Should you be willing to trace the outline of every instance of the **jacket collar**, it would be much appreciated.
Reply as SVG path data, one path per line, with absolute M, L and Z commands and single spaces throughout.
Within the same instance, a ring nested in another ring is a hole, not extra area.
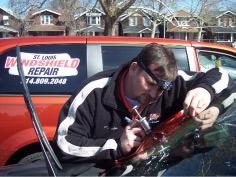
M 118 94 L 117 89 L 118 89 L 117 86 L 119 83 L 119 77 L 122 72 L 126 70 L 128 70 L 128 66 L 130 66 L 126 63 L 125 63 L 122 65 L 117 69 L 115 71 L 112 76 L 112 78 L 109 84 L 108 85 L 107 89 L 105 91 L 104 96 L 102 101 L 103 103 L 104 104 L 108 106 L 123 112 L 128 113 L 128 111 L 122 102 L 119 98 L 117 92 Z
M 138 117 L 137 113 L 134 111 L 132 111 L 132 108 L 137 105 L 135 105 L 131 104 L 127 99 L 124 92 L 124 83 L 123 85 L 125 76 L 127 74 L 128 70 L 126 70 L 122 72 L 119 76 L 119 83 L 117 87 L 118 88 L 117 91 L 118 98 L 122 101 L 125 106 L 130 113 L 133 121 Z M 147 105 L 140 105 L 138 111 L 140 113 L 142 112 Z

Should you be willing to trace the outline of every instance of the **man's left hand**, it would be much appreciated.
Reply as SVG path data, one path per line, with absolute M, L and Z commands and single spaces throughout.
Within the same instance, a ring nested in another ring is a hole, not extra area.
M 184 112 L 185 115 L 188 115 L 193 117 L 200 113 L 201 112 L 206 109 L 206 108 L 210 103 L 211 99 L 211 95 L 206 89 L 199 87 L 189 91 L 186 96 L 185 100 L 183 104 Z
M 198 114 L 194 117 L 195 120 L 202 123 L 201 128 L 203 130 L 208 128 L 212 126 L 216 120 L 219 114 L 219 109 L 217 107 L 213 106 L 212 106 Z

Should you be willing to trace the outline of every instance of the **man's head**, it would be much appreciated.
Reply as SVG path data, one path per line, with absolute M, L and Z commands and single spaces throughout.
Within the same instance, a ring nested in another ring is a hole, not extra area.
M 171 86 L 171 81 L 175 80 L 178 72 L 177 62 L 172 51 L 169 49 L 159 44 L 153 43 L 146 45 L 137 57 L 133 59 L 130 65 L 128 76 L 129 83 L 125 83 L 130 87 L 125 88 L 125 93 L 126 91 L 127 96 L 138 101 L 142 104 L 146 104 L 155 99 L 162 94 L 164 89 L 168 90 Z
M 152 64 L 157 64 L 158 66 L 159 67 L 155 68 L 155 71 L 159 71 L 159 77 L 163 79 L 164 78 L 167 80 L 171 81 L 175 80 L 176 77 L 178 73 L 178 69 L 177 62 L 174 55 L 172 51 L 164 46 L 156 43 L 152 43 L 145 46 L 138 56 L 141 60 L 145 66 L 149 67 Z

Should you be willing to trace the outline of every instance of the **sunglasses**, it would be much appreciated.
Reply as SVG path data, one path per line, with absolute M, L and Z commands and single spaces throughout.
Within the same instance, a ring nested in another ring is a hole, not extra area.
M 152 79 L 156 81 L 158 85 L 161 90 L 170 90 L 172 87 L 172 83 L 166 80 L 162 79 L 160 79 L 155 75 L 153 73 L 141 60 L 141 57 L 139 56 L 137 56 L 137 61 L 138 63 L 141 67 Z

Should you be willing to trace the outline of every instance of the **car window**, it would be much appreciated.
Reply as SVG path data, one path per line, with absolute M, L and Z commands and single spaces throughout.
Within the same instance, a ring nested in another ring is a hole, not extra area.
M 24 46 L 20 47 L 22 62 L 26 79 L 29 89 L 31 93 L 40 94 L 71 94 L 83 80 L 87 77 L 86 60 L 86 44 L 58 44 L 56 45 L 38 45 Z M 20 83 L 20 80 L 17 69 L 16 56 L 16 49 L 11 49 L 0 55 L 0 93 L 22 93 L 23 88 Z
M 123 63 L 132 59 L 137 56 L 140 51 L 141 51 L 143 47 L 137 46 L 138 47 L 120 46 L 102 46 L 102 50 L 103 66 L 103 70 L 106 70 L 116 68 L 120 66 Z M 189 67 L 188 60 L 185 48 L 174 48 L 170 47 L 174 54 L 178 62 L 178 65 L 179 69 L 184 70 L 190 70 Z
M 107 70 L 119 67 L 121 64 L 132 59 L 137 56 L 137 55 L 142 49 L 142 47 L 138 47 L 120 46 L 102 46 L 102 50 L 103 66 L 103 70 Z
M 178 69 L 181 70 L 189 71 L 190 70 L 189 65 L 189 64 L 186 51 L 185 48 L 171 48 L 171 49 L 173 52 L 178 62 Z
M 198 57 L 200 68 L 202 71 L 210 69 L 216 67 L 221 67 L 226 70 L 233 79 L 236 80 L 236 58 L 226 55 L 219 53 L 205 52 L 205 51 L 203 52 L 198 52 Z
M 226 69 L 231 77 L 235 80 L 236 80 L 236 59 L 231 58 L 227 56 L 221 56 L 222 57 L 219 57 L 220 62 L 221 60 L 221 64 L 222 68 Z

